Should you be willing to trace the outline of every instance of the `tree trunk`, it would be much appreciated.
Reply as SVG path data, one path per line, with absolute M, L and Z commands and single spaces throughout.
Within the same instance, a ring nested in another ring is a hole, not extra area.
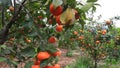
M 97 68 L 97 59 L 95 59 L 94 66 L 94 68 Z

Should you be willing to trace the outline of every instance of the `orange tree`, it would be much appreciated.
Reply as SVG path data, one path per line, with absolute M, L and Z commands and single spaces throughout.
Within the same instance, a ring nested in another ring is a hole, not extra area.
M 60 68 L 60 66 L 58 63 L 57 65 L 58 57 L 61 53 L 60 49 L 58 48 L 60 37 L 65 33 L 61 33 L 64 32 L 74 25 L 74 23 L 79 22 L 78 24 L 81 24 L 83 28 L 86 18 L 86 13 L 91 7 L 93 10 L 93 11 L 97 8 L 93 5 L 97 5 L 95 2 L 98 0 L 87 0 L 85 4 L 81 2 L 74 0 L 16 0 L 4 0 L 0 1 L 0 2 L 0 10 L 1 18 L 0 16 L 1 21 L 0 26 L 0 62 L 5 62 L 9 64 L 11 67 L 11 65 L 17 68 L 17 65 L 20 63 L 25 63 L 25 68 L 42 68 L 42 67 L 46 68 L 50 67 L 57 68 L 55 67 Z M 30 59 L 33 58 L 32 60 Z
M 94 68 L 97 68 L 97 64 L 99 61 L 99 60 L 103 59 L 107 59 L 112 57 L 113 56 L 113 52 L 114 52 L 116 47 L 114 39 L 115 35 L 113 32 L 115 29 L 113 29 L 112 25 L 113 27 L 113 25 L 111 20 L 107 21 L 109 20 L 106 21 L 102 23 L 92 23 L 92 25 L 90 24 L 85 26 L 85 28 L 84 32 L 81 36 L 81 38 L 79 35 L 79 41 L 80 41 L 79 45 L 81 50 L 84 51 L 86 51 L 90 56 L 93 60 L 94 64 Z

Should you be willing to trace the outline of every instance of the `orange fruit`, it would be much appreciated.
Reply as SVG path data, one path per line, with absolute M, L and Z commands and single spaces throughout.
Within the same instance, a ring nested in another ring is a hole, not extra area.
M 57 25 L 56 28 L 57 33 L 58 32 L 62 32 L 63 30 L 63 25 Z
M 100 40 L 99 42 L 97 39 L 96 44 L 100 44 Z
M 42 19 L 42 16 L 38 16 L 38 19 Z
M 9 6 L 9 10 L 12 11 L 14 11 L 14 7 L 13 6 Z
M 83 30 L 80 30 L 81 33 L 83 33 Z
M 30 43 L 32 41 L 29 39 L 27 37 L 25 41 L 28 43 Z
M 49 9 L 51 13 L 55 16 L 57 16 L 61 14 L 63 10 L 62 7 L 63 6 L 59 6 L 55 8 L 53 4 L 50 4 L 50 8 Z
M 56 37 L 52 36 L 48 39 L 49 44 L 50 43 L 55 43 L 57 41 Z
M 104 36 L 107 32 L 106 30 L 105 30 L 103 30 L 101 31 Z
M 84 36 L 78 36 L 80 37 L 77 39 L 82 40 L 84 39 Z
M 60 68 L 60 65 L 58 64 L 56 64 L 52 67 L 55 68 Z
M 61 50 L 57 49 L 59 50 L 51 55 L 55 56 L 60 56 L 62 54 Z
M 13 41 L 15 40 L 15 38 L 11 38 L 8 40 Z
M 42 60 L 50 58 L 51 55 L 47 52 L 40 52 L 37 54 L 37 58 L 40 60 Z
M 40 65 L 32 65 L 31 68 L 40 68 Z
M 111 20 L 106 20 L 106 24 L 109 25 L 111 24 Z
M 85 51 L 85 48 L 81 47 L 81 49 L 80 47 L 81 51 Z
M 76 31 L 73 32 L 74 35 L 78 35 L 78 32 Z
M 56 16 L 56 21 L 60 26 L 62 24 L 60 20 L 60 16 Z

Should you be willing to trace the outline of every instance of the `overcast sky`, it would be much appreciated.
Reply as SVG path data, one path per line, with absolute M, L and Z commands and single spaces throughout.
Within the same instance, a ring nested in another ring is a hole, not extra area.
M 97 16 L 101 14 L 102 16 L 101 22 L 103 20 L 105 20 L 114 16 L 118 16 L 116 15 L 120 16 L 120 0 L 98 0 L 98 2 L 101 6 L 102 7 L 97 7 L 96 14 L 95 12 L 94 16 Z M 116 26 L 119 27 L 120 27 L 120 21 L 117 21 Z

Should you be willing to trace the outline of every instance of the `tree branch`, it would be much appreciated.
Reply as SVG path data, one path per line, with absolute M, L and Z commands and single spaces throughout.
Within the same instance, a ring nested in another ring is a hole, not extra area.
M 22 7 L 26 1 L 27 0 L 24 0 L 21 4 L 18 9 L 15 13 L 12 18 L 9 22 L 5 27 L 2 27 L 4 28 L 0 30 L 0 44 L 3 44 L 7 39 L 8 34 L 9 35 L 8 33 L 10 28 L 12 27 L 13 23 L 15 23 L 16 19 L 17 19 L 18 15 L 20 12 L 22 8 Z

